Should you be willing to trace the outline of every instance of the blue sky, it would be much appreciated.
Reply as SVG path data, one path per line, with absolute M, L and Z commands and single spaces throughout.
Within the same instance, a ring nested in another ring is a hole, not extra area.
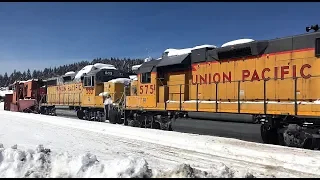
M 185 48 L 203 44 L 221 45 L 228 41 L 243 38 L 250 38 L 259 40 L 303 33 L 305 32 L 305 26 L 320 23 L 319 16 L 320 3 L 195 3 L 137 3 L 44 3 L 33 3 L 0 3 L 0 75 L 6 71 L 10 73 L 15 69 L 19 70 L 36 69 L 66 64 L 83 60 L 91 60 L 96 57 L 121 57 L 144 58 L 148 56 L 147 48 L 150 56 L 159 57 L 166 48 Z

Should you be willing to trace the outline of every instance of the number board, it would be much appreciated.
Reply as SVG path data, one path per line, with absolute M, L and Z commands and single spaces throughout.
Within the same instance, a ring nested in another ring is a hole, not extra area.
M 111 75 L 112 77 L 113 73 L 114 72 L 109 71 L 105 71 L 105 75 Z
M 151 84 L 148 85 L 148 84 L 144 85 L 140 85 L 140 86 L 139 90 L 140 89 L 139 93 L 142 94 L 154 94 L 155 89 L 155 85 Z

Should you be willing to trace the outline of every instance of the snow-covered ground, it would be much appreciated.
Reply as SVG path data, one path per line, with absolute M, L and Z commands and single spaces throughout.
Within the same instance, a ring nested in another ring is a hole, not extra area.
M 0 177 L 26 177 L 30 176 L 47 177 L 176 177 L 247 177 L 320 177 L 320 152 L 308 150 L 261 144 L 232 139 L 201 135 L 129 127 L 104 123 L 84 121 L 76 119 L 3 111 L 3 103 L 0 104 L 0 142 L 5 147 L 0 149 Z M 32 151 L 26 149 L 34 149 L 40 144 L 52 151 L 48 154 L 41 146 Z M 17 143 L 17 147 L 10 148 Z

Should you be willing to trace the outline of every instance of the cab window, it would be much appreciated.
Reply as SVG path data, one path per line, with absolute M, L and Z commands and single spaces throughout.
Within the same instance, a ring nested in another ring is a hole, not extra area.
M 316 57 L 320 57 L 320 38 L 317 38 L 315 42 L 315 55 Z
M 140 77 L 140 82 L 143 83 L 151 83 L 151 72 L 146 72 L 148 73 L 142 73 Z
M 87 76 L 89 77 L 84 77 L 83 84 L 84 82 L 84 87 L 90 87 L 94 86 L 94 76 Z

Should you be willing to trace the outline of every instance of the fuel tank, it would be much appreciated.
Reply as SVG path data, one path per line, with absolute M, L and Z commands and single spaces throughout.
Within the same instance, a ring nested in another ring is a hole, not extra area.
M 262 143 L 263 142 L 261 138 L 260 131 L 260 124 L 256 124 L 239 122 L 216 121 L 210 120 L 205 120 L 190 118 L 179 118 L 172 121 L 172 129 L 173 131 L 196 134 L 217 136 L 229 138 L 233 138 L 241 140 L 254 142 L 258 142 Z
M 235 122 L 250 123 L 254 123 L 254 116 L 252 115 L 244 114 L 240 114 L 222 113 L 218 113 L 200 112 L 188 112 L 188 117 L 195 119 L 212 120 L 218 121 Z

